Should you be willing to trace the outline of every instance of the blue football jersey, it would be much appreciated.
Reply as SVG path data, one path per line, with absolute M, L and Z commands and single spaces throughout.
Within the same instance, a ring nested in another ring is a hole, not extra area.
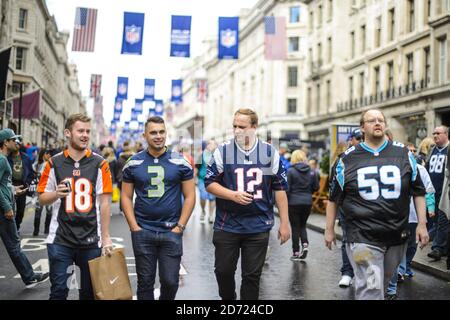
M 426 162 L 426 167 L 428 171 L 433 185 L 436 191 L 436 196 L 440 198 L 442 192 L 447 158 L 448 146 L 442 148 L 434 147 L 427 163 Z
M 167 150 L 164 154 L 157 158 L 149 154 L 146 149 L 130 158 L 123 169 L 123 181 L 127 183 L 133 183 L 136 196 L 134 208 L 136 219 L 139 226 L 145 229 L 156 231 L 167 231 L 175 226 L 181 214 L 182 202 L 182 191 L 181 184 L 182 182 L 193 178 L 193 170 L 191 165 L 181 154 Z
M 274 191 L 287 189 L 287 177 L 278 152 L 274 147 L 267 143 L 257 140 L 254 147 L 248 151 L 242 150 L 234 139 L 219 146 L 215 151 L 208 166 L 205 182 L 206 187 L 215 181 L 226 188 L 236 191 L 246 191 L 253 194 L 253 202 L 248 205 L 242 205 L 228 200 L 217 198 L 216 218 L 213 228 L 235 233 L 255 233 L 268 231 L 273 227 L 274 223 L 273 207 L 274 203 Z

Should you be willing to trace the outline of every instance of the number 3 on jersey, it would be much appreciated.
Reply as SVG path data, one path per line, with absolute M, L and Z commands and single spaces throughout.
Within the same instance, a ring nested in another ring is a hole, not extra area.
M 150 185 L 153 187 L 156 187 L 156 189 L 149 189 L 148 192 L 148 197 L 151 198 L 158 198 L 163 196 L 165 192 L 165 186 L 164 182 L 165 172 L 163 167 L 161 166 L 148 166 L 148 173 L 151 174 L 156 174 L 156 176 L 152 177 L 150 181 Z
M 237 176 L 237 187 L 238 191 L 246 191 L 250 193 L 254 193 L 253 199 L 262 199 L 262 190 L 255 190 L 257 186 L 261 184 L 263 180 L 263 174 L 261 169 L 257 168 L 252 168 L 246 171 L 246 176 L 250 178 L 255 178 L 247 182 L 247 188 L 244 188 L 245 181 L 244 174 L 244 168 L 236 168 L 235 172 Z
M 359 193 L 362 198 L 366 200 L 376 200 L 380 195 L 380 189 L 381 189 L 381 196 L 385 199 L 395 199 L 399 198 L 401 189 L 401 179 L 400 170 L 397 166 L 389 165 L 380 167 L 379 171 L 377 166 L 373 166 L 362 168 L 357 170 L 357 177 Z M 390 187 L 380 188 L 380 186 L 378 180 L 373 178 L 366 178 L 370 174 L 375 175 L 379 173 L 379 179 L 382 184 L 386 186 L 392 186 Z
M 71 192 L 65 199 L 65 208 L 67 213 L 72 213 L 76 211 L 80 213 L 87 213 L 91 211 L 93 203 L 92 194 L 92 186 L 90 181 L 84 178 L 80 178 L 75 181 L 74 182 L 74 178 L 67 178 L 62 181 L 70 181 L 72 188 Z

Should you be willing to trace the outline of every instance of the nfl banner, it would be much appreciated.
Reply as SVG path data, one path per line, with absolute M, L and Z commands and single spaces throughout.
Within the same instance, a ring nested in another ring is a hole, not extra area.
M 143 34 L 144 28 L 144 13 L 138 13 L 124 12 L 124 20 L 123 39 L 121 53 L 124 54 L 134 54 L 141 55 L 142 53 Z
M 126 100 L 127 99 L 128 89 L 128 78 L 126 77 L 118 77 L 117 92 L 116 99 Z
M 114 112 L 114 114 L 113 121 L 117 121 L 116 122 L 120 121 L 121 113 L 122 112 Z
M 144 92 L 144 100 L 149 101 L 150 101 L 154 100 L 155 88 L 155 79 L 145 79 Z
M 119 99 L 116 96 L 115 100 L 114 111 L 117 112 L 122 112 L 123 106 L 123 100 Z
M 130 123 L 129 121 L 125 121 L 124 124 L 123 131 L 121 132 L 125 133 L 128 133 L 130 130 Z
M 139 113 L 134 109 L 132 109 L 131 112 L 131 117 L 130 121 L 137 121 L 138 119 L 138 115 Z
M 164 112 L 164 108 L 163 101 L 161 100 L 155 100 L 155 107 L 154 111 L 156 116 L 158 116 L 162 117 Z
M 181 16 L 173 15 L 172 18 L 171 41 L 171 45 L 170 56 L 177 57 L 190 57 L 190 44 L 191 22 L 191 16 Z
M 144 122 L 139 122 L 138 125 L 138 130 L 136 131 L 140 132 L 143 132 L 144 130 Z
M 92 74 L 91 77 L 90 92 L 90 96 L 91 98 L 95 98 L 98 96 L 100 96 L 101 90 L 101 85 L 102 75 L 94 74 Z
M 115 132 L 117 129 L 117 122 L 113 121 L 111 121 L 110 130 L 111 132 Z
M 180 79 L 178 80 L 172 80 L 172 94 L 171 101 L 177 104 L 182 102 L 182 80 Z M 159 99 L 158 101 L 160 101 Z
M 219 21 L 218 48 L 218 59 L 238 59 L 238 51 L 239 37 L 239 17 L 219 17 Z
M 135 104 L 134 111 L 140 114 L 142 114 L 143 110 L 143 107 L 144 99 L 135 99 Z
M 154 108 L 150 108 L 149 111 L 149 115 L 148 116 L 149 118 L 155 116 L 156 114 L 155 109 Z

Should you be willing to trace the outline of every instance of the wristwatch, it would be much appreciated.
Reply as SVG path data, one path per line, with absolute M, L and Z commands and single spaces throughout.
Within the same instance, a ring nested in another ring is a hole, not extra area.
M 183 231 L 185 230 L 186 226 L 182 224 L 178 223 L 175 225 L 178 227 Z

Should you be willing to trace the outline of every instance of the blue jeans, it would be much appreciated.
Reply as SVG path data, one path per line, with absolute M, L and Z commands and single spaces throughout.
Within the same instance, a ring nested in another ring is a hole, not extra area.
M 80 285 L 79 292 L 79 296 L 80 300 L 93 300 L 94 298 L 89 269 L 88 261 L 96 258 L 101 255 L 101 248 L 90 248 L 86 249 L 76 248 L 72 248 L 57 244 L 48 244 L 47 246 L 49 261 L 51 287 L 50 300 L 66 300 L 68 295 L 68 279 L 74 272 L 73 263 L 80 269 L 80 282 L 76 281 Z
M 32 280 L 34 276 L 34 272 L 32 267 L 30 263 L 21 248 L 20 239 L 18 235 L 16 223 L 14 219 L 12 220 L 6 219 L 3 213 L 4 212 L 0 212 L 0 236 L 13 263 L 15 267 L 19 273 L 23 282 L 26 283 Z
M 346 275 L 351 277 L 352 279 L 354 276 L 354 272 L 351 264 L 347 255 L 346 249 L 345 246 L 346 242 L 345 227 L 345 219 L 341 208 L 339 208 L 338 213 L 338 215 L 340 222 L 343 234 L 342 244 L 341 248 L 342 260 L 342 266 L 340 270 L 342 276 Z
M 432 250 L 437 250 L 442 254 L 446 254 L 447 250 L 447 236 L 449 226 L 449 222 L 447 218 L 445 213 L 440 210 L 437 210 L 437 219 L 434 221 L 437 223 L 435 235 L 432 244 Z
M 137 232 L 132 232 L 131 235 L 136 266 L 137 280 L 137 300 L 154 300 L 154 286 L 156 273 L 157 263 L 159 264 L 159 278 L 161 286 L 160 291 L 160 300 L 174 300 L 179 286 L 179 272 L 181 259 L 183 251 L 182 244 L 182 234 L 177 234 L 171 231 L 163 232 L 157 232 L 143 229 Z

